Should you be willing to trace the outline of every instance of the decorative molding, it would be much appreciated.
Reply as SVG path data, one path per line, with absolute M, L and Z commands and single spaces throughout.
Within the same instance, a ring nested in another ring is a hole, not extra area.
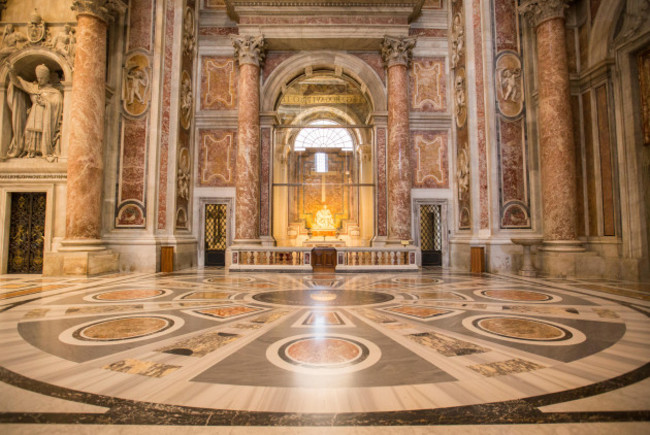
M 181 105 L 180 109 L 181 115 L 181 124 L 187 131 L 190 128 L 193 115 L 193 108 L 194 104 L 193 95 L 193 88 L 191 76 L 187 71 L 183 71 L 181 85 Z
M 196 48 L 197 43 L 196 38 L 196 28 L 194 14 L 194 10 L 190 7 L 186 7 L 184 16 L 184 20 L 183 45 L 184 53 L 189 56 L 193 56 Z
M 569 7 L 567 3 L 572 0 L 525 0 L 519 7 L 519 11 L 533 28 L 537 28 L 542 23 L 548 20 L 558 18 L 565 19 L 565 10 Z
M 265 41 L 263 35 L 255 36 L 235 36 L 231 36 L 231 40 L 235 49 L 235 56 L 238 60 L 240 65 L 247 64 L 251 64 L 260 67 L 263 63 L 265 56 Z
M 383 60 L 387 67 L 389 68 L 395 65 L 401 65 L 408 66 L 412 55 L 412 50 L 416 43 L 417 39 L 416 37 L 405 37 L 399 38 L 386 35 L 383 40 L 381 48 Z
M 64 180 L 68 178 L 66 173 L 61 174 L 0 174 L 0 179 L 5 180 L 46 180 L 50 179 L 59 180 Z
M 107 23 L 112 22 L 116 16 L 124 13 L 128 7 L 124 0 L 73 0 L 71 9 L 76 12 L 76 15 L 91 15 Z

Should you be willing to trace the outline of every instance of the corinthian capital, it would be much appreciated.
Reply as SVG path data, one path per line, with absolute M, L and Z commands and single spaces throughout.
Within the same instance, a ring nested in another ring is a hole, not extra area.
M 237 57 L 240 65 L 247 64 L 251 64 L 259 67 L 263 62 L 265 55 L 265 43 L 263 35 L 257 36 L 232 36 L 231 40 L 235 49 L 235 57 Z
M 519 13 L 525 17 L 533 28 L 537 28 L 541 23 L 550 19 L 566 17 L 564 12 L 568 7 L 568 3 L 572 0 L 524 0 L 519 7 Z
M 107 23 L 108 23 L 114 20 L 116 15 L 124 13 L 127 9 L 127 5 L 124 0 L 73 0 L 71 8 L 78 15 L 82 14 L 94 16 Z
M 396 65 L 403 65 L 408 66 L 412 53 L 412 49 L 415 45 L 417 39 L 413 37 L 405 38 L 398 38 L 389 36 L 385 36 L 382 45 L 382 56 L 385 64 L 389 67 Z

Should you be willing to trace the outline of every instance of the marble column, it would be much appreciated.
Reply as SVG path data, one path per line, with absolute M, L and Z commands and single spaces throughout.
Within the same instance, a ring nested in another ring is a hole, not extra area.
M 236 168 L 236 211 L 235 244 L 257 244 L 261 243 L 259 235 L 260 213 L 260 93 L 259 85 L 260 65 L 264 57 L 264 40 L 262 36 L 242 36 L 231 38 L 235 49 L 235 55 L 239 63 L 238 102 L 238 134 Z
M 68 146 L 66 221 L 66 236 L 56 256 L 45 257 L 44 274 L 89 275 L 117 270 L 117 255 L 105 249 L 101 239 L 103 183 L 103 149 L 104 135 L 107 26 L 116 13 L 123 13 L 127 7 L 122 0 L 75 0 L 72 5 L 77 17 L 75 65 L 72 87 L 70 122 L 72 126 Z
M 567 0 L 529 0 L 522 2 L 519 10 L 537 32 L 539 106 L 538 111 L 538 124 L 540 145 L 544 232 L 545 249 L 565 251 L 582 250 L 577 238 L 577 223 L 575 149 L 572 120 L 568 67 L 566 45 L 564 12 L 567 7 Z
M 403 240 L 411 240 L 411 191 L 412 177 L 410 166 L 408 84 L 408 73 L 407 68 L 411 55 L 411 51 L 416 42 L 415 38 L 395 38 L 386 36 L 382 44 L 382 55 L 388 71 L 387 83 L 388 97 L 387 185 L 388 189 L 388 234 L 387 243 L 399 243 Z

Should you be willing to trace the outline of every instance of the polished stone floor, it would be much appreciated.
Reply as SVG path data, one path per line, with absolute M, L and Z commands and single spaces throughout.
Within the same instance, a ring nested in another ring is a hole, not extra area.
M 526 279 L 514 276 L 465 274 L 430 268 L 419 273 L 325 274 L 227 274 L 221 269 L 199 269 L 166 274 L 121 274 L 88 279 L 11 275 L 0 275 L 0 433 L 143 432 L 181 426 L 193 434 L 203 426 L 220 426 L 223 433 L 329 433 L 426 433 L 430 429 L 485 433 L 523 430 L 550 433 L 650 432 L 650 284 L 597 280 Z

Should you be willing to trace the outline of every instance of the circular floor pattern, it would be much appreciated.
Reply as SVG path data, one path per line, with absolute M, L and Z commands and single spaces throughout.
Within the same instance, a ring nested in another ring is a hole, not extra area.
M 503 289 L 505 290 L 482 290 L 478 292 L 478 295 L 491 299 L 510 302 L 557 302 L 561 300 L 559 297 L 549 294 L 539 292 L 535 291 L 525 290 Z
M 195 291 L 181 296 L 180 299 L 189 300 L 206 300 L 204 299 L 213 300 L 224 300 L 228 299 L 231 293 L 219 291 Z
M 271 304 L 297 306 L 342 306 L 369 305 L 383 303 L 393 300 L 395 296 L 384 293 L 357 290 L 353 291 L 329 289 L 331 290 L 294 290 L 267 292 L 254 295 L 252 299 L 262 302 Z
M 247 283 L 255 281 L 255 278 L 238 276 L 236 277 L 218 277 L 208 278 L 202 281 L 205 283 L 226 284 Z
M 160 332 L 173 326 L 173 322 L 168 319 L 160 317 L 148 316 L 146 317 L 136 317 L 116 319 L 98 322 L 79 329 L 73 333 L 73 337 L 81 340 L 98 341 L 105 341 L 126 340 L 140 337 Z
M 564 329 L 539 321 L 527 319 L 513 318 L 494 317 L 492 318 L 486 318 L 475 321 L 476 326 L 488 332 L 499 335 L 512 338 L 525 340 L 548 341 L 553 341 L 560 340 L 571 337 L 571 333 Z
M 122 301 L 130 301 L 148 299 L 152 299 L 163 295 L 167 293 L 165 290 L 157 289 L 127 289 L 125 290 L 115 290 L 99 293 L 91 296 L 92 301 L 93 300 L 105 302 Z
M 361 362 L 367 357 L 369 352 L 367 347 L 357 341 L 335 337 L 324 336 L 326 337 L 309 337 L 295 340 L 287 343 L 280 347 L 279 352 L 281 358 L 290 363 L 300 365 L 304 367 L 321 368 L 332 368 L 343 367 Z
M 282 339 L 270 345 L 266 351 L 266 356 L 269 361 L 276 366 L 292 372 L 317 376 L 338 375 L 350 373 L 369 368 L 380 360 L 382 353 L 379 347 L 371 341 L 360 337 L 340 334 L 329 334 L 325 335 L 303 334 Z
M 441 283 L 444 281 L 441 279 L 426 277 L 397 277 L 392 279 L 392 281 L 404 284 L 416 284 L 420 285 L 427 284 L 434 284 Z

